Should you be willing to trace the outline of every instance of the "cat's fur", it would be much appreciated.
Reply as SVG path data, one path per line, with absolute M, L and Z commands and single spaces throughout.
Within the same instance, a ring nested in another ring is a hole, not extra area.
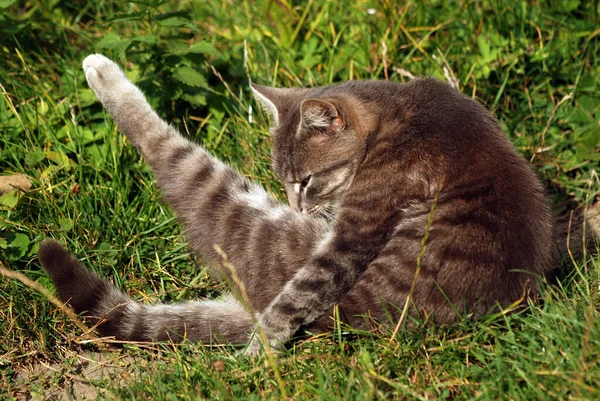
M 364 326 L 363 314 L 383 320 L 397 318 L 413 285 L 411 313 L 419 313 L 438 323 L 454 323 L 464 313 L 477 317 L 497 306 L 506 306 L 535 291 L 535 282 L 553 271 L 555 249 L 550 211 L 544 189 L 526 162 L 514 149 L 491 114 L 474 101 L 435 79 L 417 79 L 403 85 L 385 81 L 354 81 L 328 87 L 309 89 L 277 89 L 253 85 L 253 92 L 273 116 L 273 166 L 286 187 L 291 207 L 278 203 L 261 188 L 184 137 L 157 116 L 142 95 L 115 64 L 101 55 L 90 55 L 83 64 L 88 82 L 123 132 L 147 159 L 167 200 L 183 224 L 192 249 L 218 265 L 221 259 L 215 250 L 215 244 L 224 251 L 244 285 L 254 317 L 233 296 L 223 300 L 149 306 L 138 304 L 106 281 L 92 273 L 53 240 L 45 240 L 40 247 L 40 260 L 57 286 L 59 296 L 76 310 L 101 321 L 99 332 L 125 340 L 158 340 L 186 338 L 208 342 L 215 337 L 240 344 L 249 340 L 256 322 L 264 330 L 271 346 L 288 340 L 302 324 L 318 330 L 328 327 L 333 305 L 338 304 L 342 319 L 356 326 Z M 255 354 L 260 348 L 260 340 L 255 335 L 247 351 Z M 423 254 L 423 237 L 428 236 Z

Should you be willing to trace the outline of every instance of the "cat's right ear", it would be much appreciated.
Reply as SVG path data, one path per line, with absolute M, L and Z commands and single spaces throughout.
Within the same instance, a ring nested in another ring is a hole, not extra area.
M 251 83 L 250 86 L 256 99 L 271 116 L 276 127 L 279 123 L 279 119 L 283 105 L 286 101 L 286 93 L 290 90 L 286 88 L 275 88 Z

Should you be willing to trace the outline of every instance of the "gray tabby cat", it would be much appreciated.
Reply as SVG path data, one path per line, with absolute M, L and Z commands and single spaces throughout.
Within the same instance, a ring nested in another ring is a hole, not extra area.
M 489 112 L 475 102 L 435 79 L 418 79 L 402 85 L 386 81 L 354 81 L 328 87 L 309 89 L 279 89 L 253 85 L 251 89 L 273 117 L 273 168 L 285 185 L 290 207 L 280 204 L 261 188 L 184 137 L 157 116 L 137 87 L 131 84 L 117 65 L 102 55 L 91 55 L 82 62 L 87 81 L 123 132 L 147 159 L 169 204 L 181 220 L 192 249 L 217 264 L 222 260 L 215 250 L 215 244 L 225 252 L 244 285 L 250 304 L 245 306 L 231 296 L 219 301 L 203 301 L 169 305 L 141 305 L 89 270 L 53 240 L 43 241 L 38 257 L 56 285 L 59 297 L 99 324 L 101 334 L 124 340 L 179 340 L 184 337 L 208 343 L 216 339 L 249 344 L 246 353 L 253 354 L 261 350 L 261 337 L 253 334 L 256 324 L 263 329 L 270 345 L 278 347 L 304 325 L 315 331 L 330 327 L 332 307 L 338 303 L 341 319 L 355 326 L 365 326 L 364 314 L 379 320 L 397 319 L 413 286 L 411 314 L 420 314 L 439 324 L 455 323 L 462 314 L 477 317 L 494 308 L 508 305 L 537 290 L 534 283 L 550 274 L 555 264 L 550 208 L 542 185 L 522 157 L 515 151 Z M 427 236 L 424 255 L 422 240 Z

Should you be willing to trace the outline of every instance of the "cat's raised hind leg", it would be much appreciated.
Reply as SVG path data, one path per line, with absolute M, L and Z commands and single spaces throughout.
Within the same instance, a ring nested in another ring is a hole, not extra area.
M 52 279 L 57 289 L 57 295 L 62 301 L 70 304 L 77 313 L 85 313 L 90 322 L 98 325 L 98 330 L 102 336 L 113 336 L 120 341 L 166 341 L 179 342 L 184 338 L 193 341 L 200 341 L 206 344 L 224 343 L 242 344 L 246 343 L 254 325 L 254 319 L 235 298 L 230 296 L 218 301 L 209 300 L 171 304 L 143 305 L 134 301 L 106 280 L 88 269 L 58 243 L 50 238 L 41 242 L 38 254 L 41 263 Z

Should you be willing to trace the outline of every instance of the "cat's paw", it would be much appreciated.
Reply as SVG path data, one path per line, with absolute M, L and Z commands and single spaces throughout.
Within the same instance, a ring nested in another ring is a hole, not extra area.
M 83 67 L 87 82 L 97 95 L 102 102 L 113 93 L 118 91 L 120 86 L 129 83 L 123 72 L 118 65 L 106 57 L 100 54 L 92 54 L 85 58 L 83 62 Z
M 259 356 L 263 347 L 262 346 L 261 342 L 258 338 L 258 336 L 254 336 L 253 338 L 247 347 L 242 353 L 246 356 L 255 357 Z
M 268 344 L 266 348 L 263 339 L 263 338 L 257 330 L 253 335 L 251 340 L 247 347 L 243 352 L 244 356 L 256 357 L 260 356 L 264 352 L 275 354 L 279 354 L 281 350 L 281 344 L 279 341 L 268 339 Z

